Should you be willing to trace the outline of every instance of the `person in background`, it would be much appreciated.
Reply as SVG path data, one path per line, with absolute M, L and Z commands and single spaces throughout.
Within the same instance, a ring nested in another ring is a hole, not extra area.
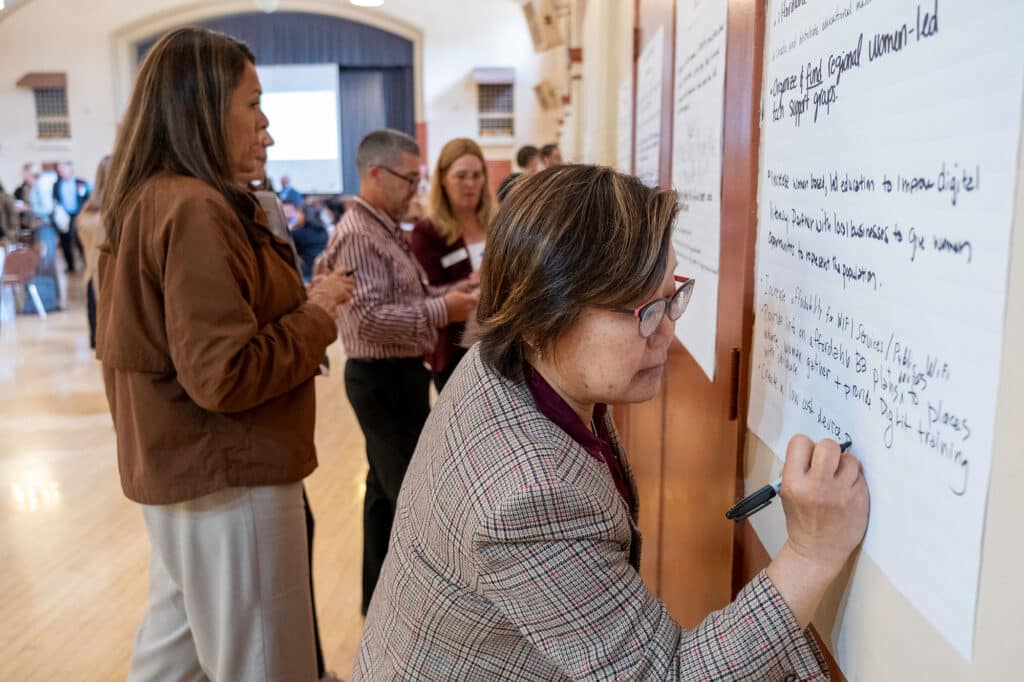
M 328 197 L 324 203 L 325 214 L 323 217 L 323 222 L 329 229 L 330 233 L 340 220 L 345 211 L 344 203 L 340 197 Z
M 115 150 L 101 208 L 107 236 L 99 262 L 97 350 L 116 433 L 121 484 L 126 496 L 140 504 L 152 547 L 149 605 L 136 639 L 129 680 L 184 679 L 311 681 L 317 676 L 301 480 L 318 466 L 313 436 L 316 408 L 313 381 L 326 348 L 337 336 L 332 312 L 350 297 L 354 282 L 341 274 L 325 277 L 308 294 L 294 271 L 292 249 L 270 235 L 263 210 L 243 185 L 257 166 L 267 121 L 260 107 L 261 88 L 251 50 L 233 38 L 201 28 L 180 28 L 161 37 L 148 53 L 137 74 Z
M 326 227 L 312 214 L 316 207 L 309 206 L 305 208 L 290 199 L 285 199 L 282 203 L 283 212 L 290 231 L 290 236 L 300 259 L 302 277 L 306 283 L 311 282 L 313 277 L 313 266 L 316 259 L 326 248 L 328 241 L 328 235 Z
M 35 219 L 31 207 L 31 192 L 37 180 L 32 163 L 27 163 L 22 165 L 22 183 L 15 189 L 13 194 L 18 209 L 21 217 L 21 226 L 22 230 L 28 230 L 32 229 Z
M 515 172 L 505 177 L 500 184 L 496 193 L 496 198 L 499 204 L 503 203 L 515 184 L 519 178 L 525 177 L 523 173 Z
M 388 545 L 396 502 L 405 471 L 429 411 L 430 373 L 423 367 L 423 357 L 437 346 L 438 330 L 451 323 L 464 321 L 477 304 L 473 283 L 465 282 L 447 287 L 431 287 L 399 225 L 420 182 L 418 145 L 410 136 L 395 130 L 376 130 L 363 137 L 355 156 L 360 178 L 360 194 L 342 218 L 326 249 L 322 263 L 325 272 L 356 272 L 356 289 L 350 303 L 337 308 L 338 330 L 348 358 L 344 371 L 346 393 L 365 437 L 368 466 L 364 504 L 362 612 L 368 607 Z
M 465 357 L 431 412 L 402 487 L 391 546 L 366 621 L 352 681 L 486 678 L 499 680 L 826 680 L 829 672 L 808 626 L 821 599 L 865 534 L 869 498 L 859 462 L 833 441 L 794 436 L 788 447 L 781 492 L 789 537 L 770 564 L 729 603 L 693 629 L 683 629 L 640 578 L 637 489 L 608 405 L 645 402 L 660 392 L 674 329 L 692 294 L 694 280 L 674 276 L 676 260 L 671 238 L 679 203 L 674 191 L 646 187 L 637 179 L 604 167 L 573 165 L 549 169 L 522 182 L 503 205 L 487 237 L 479 308 L 480 340 Z
M 301 206 L 304 201 L 303 195 L 291 185 L 290 176 L 284 175 L 281 178 L 281 188 L 278 195 L 282 202 L 289 200 L 293 201 L 297 205 Z
M 561 152 L 559 146 L 553 143 L 544 145 L 540 150 L 541 162 L 545 168 L 562 165 L 563 163 Z
M 31 210 L 37 220 L 53 227 L 53 218 L 55 209 L 54 192 L 54 187 L 59 179 L 55 170 L 46 168 L 36 179 L 31 188 L 29 202 Z
M 49 169 L 43 171 L 36 179 L 30 190 L 28 215 L 32 231 L 33 246 L 42 257 L 35 281 L 38 293 L 47 311 L 58 310 L 63 297 L 62 282 L 56 255 L 59 241 L 59 232 L 54 222 L 55 203 L 53 199 L 53 187 L 57 180 L 56 171 Z M 23 312 L 31 310 L 26 302 Z
M 101 245 L 105 239 L 105 229 L 102 218 L 101 209 L 104 191 L 109 170 L 110 156 L 105 156 L 100 162 L 96 170 L 93 191 L 81 211 L 77 223 L 77 234 L 81 244 L 85 264 L 83 278 L 86 284 L 87 310 L 89 329 L 90 348 L 96 349 L 96 293 L 99 288 L 99 279 L 97 268 Z
M 289 245 L 293 254 L 296 269 L 301 275 L 301 261 L 295 248 L 281 204 L 279 197 L 271 188 L 269 177 L 266 175 L 267 149 L 276 143 L 265 128 L 260 135 L 259 149 L 256 153 L 256 167 L 252 174 L 239 178 L 239 184 L 252 192 L 267 217 L 267 225 L 271 233 L 280 240 Z
M 487 168 L 482 151 L 475 141 L 467 138 L 458 138 L 448 142 L 441 150 L 428 197 L 426 218 L 416 223 L 411 238 L 411 245 L 431 284 L 437 286 L 455 283 L 478 273 L 483 254 L 487 230 L 496 211 L 495 202 L 490 189 Z M 438 342 L 426 358 L 431 370 L 434 384 L 439 393 L 465 353 L 461 343 L 465 325 L 461 322 L 454 322 L 439 331 Z
M 293 253 L 296 272 L 301 272 L 301 262 L 295 248 L 279 198 L 269 187 L 269 179 L 266 173 L 267 149 L 275 143 L 267 129 L 260 131 L 258 146 L 255 151 L 255 166 L 252 171 L 238 176 L 238 184 L 247 189 L 252 188 L 254 195 L 266 214 L 268 227 L 274 236 L 289 245 Z M 302 494 L 305 515 L 311 601 L 318 682 L 339 682 L 335 672 L 326 670 L 318 621 L 313 576 L 313 543 L 315 532 L 315 520 L 304 484 Z M 325 372 L 328 365 L 327 355 L 321 362 L 321 370 Z
M 68 221 L 67 229 L 60 229 L 60 246 L 65 258 L 68 273 L 76 272 L 75 257 L 75 250 L 82 254 L 84 260 L 84 250 L 77 233 L 77 217 L 88 200 L 91 188 L 86 180 L 74 176 L 72 163 L 64 162 L 57 165 L 58 180 L 53 187 L 53 198 L 55 210 L 58 206 L 67 214 Z
M 19 235 L 20 229 L 20 216 L 17 210 L 14 197 L 6 193 L 2 183 L 0 183 L 0 240 L 8 240 L 15 241 Z
M 527 145 L 522 147 L 517 151 L 516 158 L 517 165 L 528 175 L 533 175 L 544 169 L 538 148 L 532 145 Z

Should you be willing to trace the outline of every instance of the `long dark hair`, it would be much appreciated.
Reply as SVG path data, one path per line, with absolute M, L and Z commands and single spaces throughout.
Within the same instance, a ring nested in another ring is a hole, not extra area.
M 116 251 L 129 202 L 137 189 L 148 179 L 163 171 L 193 177 L 206 183 L 222 194 L 235 209 L 244 225 L 251 210 L 249 200 L 244 190 L 236 186 L 228 154 L 226 121 L 232 95 L 240 80 L 247 62 L 255 63 L 254 55 L 245 44 L 226 35 L 197 27 L 186 27 L 167 33 L 151 49 L 139 70 L 112 157 L 109 180 L 101 208 L 104 218 L 108 244 Z

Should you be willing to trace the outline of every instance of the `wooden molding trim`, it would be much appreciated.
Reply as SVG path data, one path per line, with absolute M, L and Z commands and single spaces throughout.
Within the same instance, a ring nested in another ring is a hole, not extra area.
M 16 84 L 19 87 L 34 89 L 47 88 L 64 88 L 67 84 L 67 78 L 66 73 L 60 72 L 30 72 L 21 77 Z

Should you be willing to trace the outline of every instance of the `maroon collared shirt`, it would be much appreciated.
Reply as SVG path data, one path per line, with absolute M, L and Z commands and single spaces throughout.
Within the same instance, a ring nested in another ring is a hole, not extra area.
M 633 497 L 622 466 L 611 445 L 611 439 L 604 422 L 604 417 L 607 411 L 607 405 L 599 403 L 594 406 L 594 432 L 587 427 L 573 410 L 538 372 L 528 366 L 525 373 L 527 385 L 540 412 L 558 426 L 585 449 L 591 456 L 607 466 L 616 488 L 625 502 L 628 509 L 633 509 Z

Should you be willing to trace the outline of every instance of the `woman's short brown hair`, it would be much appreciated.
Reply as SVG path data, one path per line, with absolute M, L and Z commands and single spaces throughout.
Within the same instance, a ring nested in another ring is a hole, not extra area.
M 255 63 L 254 55 L 245 44 L 226 35 L 198 27 L 187 27 L 175 30 L 161 37 L 149 52 L 139 70 L 112 156 L 109 183 L 101 208 L 106 226 L 108 244 L 116 251 L 124 215 L 135 191 L 151 177 L 163 171 L 197 178 L 220 192 L 235 209 L 244 225 L 251 204 L 244 190 L 236 187 L 227 150 L 227 116 L 233 92 L 240 81 L 247 63 Z
M 480 198 L 476 208 L 476 217 L 481 229 L 487 232 L 495 212 L 495 201 L 491 190 L 487 166 L 482 150 L 476 142 L 468 138 L 456 138 L 446 143 L 439 155 L 428 198 L 427 214 L 437 231 L 449 246 L 455 243 L 462 235 L 453 210 L 444 182 L 453 164 L 460 158 L 467 155 L 476 157 L 481 163 L 483 175 Z
M 478 310 L 480 351 L 483 359 L 509 379 L 522 382 L 527 346 L 546 349 L 572 326 L 586 307 L 624 307 L 652 294 L 659 286 L 666 270 L 677 201 L 674 192 L 648 187 L 635 178 L 601 166 L 567 165 L 552 168 L 518 181 L 501 207 L 489 233 L 481 273 L 481 298 Z

